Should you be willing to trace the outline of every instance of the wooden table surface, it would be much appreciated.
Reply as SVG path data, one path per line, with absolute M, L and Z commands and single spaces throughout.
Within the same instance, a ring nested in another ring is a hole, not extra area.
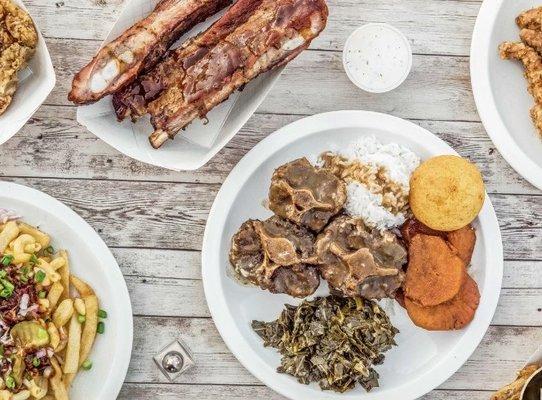
M 72 76 L 94 53 L 123 6 L 122 0 L 25 0 L 26 4 L 46 38 L 57 74 L 57 86 L 27 125 L 1 148 L 0 173 L 3 179 L 20 183 L 52 194 L 71 207 L 94 227 L 112 250 L 122 268 L 131 296 L 134 314 L 134 344 L 131 365 L 119 399 L 231 398 L 249 400 L 258 398 L 283 399 L 248 373 L 227 349 L 213 324 L 204 298 L 200 270 L 200 248 L 208 211 L 222 182 L 240 158 L 265 136 L 286 124 L 311 114 L 340 109 L 362 109 L 378 111 L 409 119 L 432 131 L 481 168 L 499 219 L 504 243 L 505 273 L 501 297 L 492 325 L 478 348 L 466 364 L 452 377 L 424 399 L 488 399 L 491 392 L 511 380 L 516 370 L 542 341 L 542 194 L 511 169 L 495 149 L 480 122 L 470 88 L 469 57 L 470 38 L 481 0 L 329 0 L 330 16 L 327 30 L 287 68 L 277 85 L 239 134 L 206 166 L 196 172 L 173 172 L 146 165 L 124 156 L 79 126 L 75 119 L 76 108 L 65 99 Z M 355 28 L 367 22 L 388 22 L 402 30 L 411 41 L 414 53 L 413 69 L 408 79 L 399 89 L 387 94 L 373 95 L 362 92 L 350 83 L 342 69 L 341 50 L 347 36 Z M 184 375 L 174 384 L 168 383 L 153 363 L 152 356 L 174 337 L 183 338 L 195 354 L 197 367 Z

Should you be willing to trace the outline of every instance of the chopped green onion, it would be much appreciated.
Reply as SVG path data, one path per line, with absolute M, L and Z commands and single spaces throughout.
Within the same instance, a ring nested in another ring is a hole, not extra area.
M 83 315 L 79 314 L 77 318 L 79 323 L 81 323 L 81 324 L 85 322 L 86 321 L 86 317 Z
M 4 270 L 0 270 L 0 278 L 5 278 L 7 276 L 7 272 Z
M 98 312 L 98 317 L 104 319 L 106 319 L 108 315 L 106 311 L 101 309 Z
M 3 357 L 4 353 L 4 345 L 0 344 L 0 358 Z
M 6 298 L 10 297 L 13 293 L 14 289 L 14 285 L 9 281 L 5 279 L 0 279 L 0 284 L 2 288 L 0 292 L 0 297 Z
M 40 359 L 36 357 L 34 357 L 32 361 L 33 366 L 35 367 L 39 367 L 41 363 Z
M 81 366 L 84 370 L 90 370 L 92 367 L 92 361 L 91 361 L 87 359 L 88 360 L 85 360 Z
M 46 291 L 42 290 L 38 292 L 38 296 L 40 299 L 44 299 L 45 298 L 47 294 Z
M 5 380 L 5 384 L 7 388 L 11 389 L 15 388 L 16 383 L 14 378 L 10 375 Z
M 35 275 L 34 278 L 35 281 L 39 283 L 41 283 L 45 280 L 46 274 L 42 270 L 38 270 Z
M 30 258 L 30 262 L 34 264 L 39 264 L 39 261 L 35 254 L 32 254 Z
M 53 247 L 54 246 L 49 246 L 44 249 L 44 250 L 46 253 L 53 254 L 55 251 Z
M 102 334 L 105 332 L 105 326 L 104 322 L 100 321 L 97 326 L 97 333 Z
M 6 266 L 10 265 L 14 258 L 14 256 L 10 255 L 4 255 L 1 260 L 1 263 L 5 266 Z

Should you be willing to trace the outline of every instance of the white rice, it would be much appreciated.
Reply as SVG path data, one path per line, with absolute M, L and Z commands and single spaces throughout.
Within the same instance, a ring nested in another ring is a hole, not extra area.
M 349 215 L 362 218 L 366 224 L 381 230 L 387 229 L 401 225 L 405 222 L 406 217 L 403 213 L 393 214 L 389 210 L 382 206 L 382 195 L 372 193 L 362 184 L 358 182 L 352 182 L 347 185 L 347 202 L 345 207 L 346 211 Z
M 359 161 L 366 164 L 381 166 L 386 168 L 391 179 L 406 188 L 409 188 L 409 180 L 412 173 L 420 163 L 420 158 L 413 152 L 409 149 L 396 143 L 383 144 L 377 140 L 375 134 L 363 137 L 352 145 L 337 152 L 340 155 L 351 161 Z
M 402 188 L 404 195 L 408 196 L 410 176 L 420 163 L 420 158 L 413 152 L 407 148 L 396 143 L 381 144 L 374 135 L 366 136 L 344 149 L 340 150 L 336 153 L 350 161 L 384 168 L 392 181 Z M 349 215 L 362 218 L 366 224 L 381 230 L 394 228 L 403 224 L 407 216 L 401 212 L 394 214 L 384 207 L 382 195 L 370 191 L 368 186 L 362 182 L 354 181 L 347 184 L 347 201 L 345 209 Z

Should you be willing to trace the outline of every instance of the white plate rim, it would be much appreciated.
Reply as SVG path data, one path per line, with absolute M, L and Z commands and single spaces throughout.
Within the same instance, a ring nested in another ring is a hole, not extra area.
M 133 325 L 132 308 L 126 283 L 116 260 L 105 243 L 93 228 L 80 216 L 67 206 L 53 197 L 38 190 L 22 185 L 10 182 L 0 181 L 0 197 L 5 197 L 23 202 L 30 203 L 39 208 L 46 209 L 50 213 L 62 218 L 64 223 L 80 233 L 80 236 L 85 238 L 88 247 L 92 247 L 94 252 L 99 252 L 101 261 L 108 265 L 108 270 L 111 274 L 109 278 L 116 283 L 116 297 L 114 301 L 118 304 L 120 309 L 127 311 L 117 315 L 118 325 L 126 329 L 122 336 L 118 335 L 113 347 L 119 356 L 111 358 L 110 373 L 106 382 L 100 382 L 101 386 L 106 386 L 104 395 L 108 398 L 116 398 L 120 391 L 127 373 L 131 356 L 133 337 Z
M 536 187 L 542 190 L 542 168 L 529 158 L 514 141 L 501 116 L 497 109 L 495 98 L 492 90 L 488 71 L 489 67 L 487 60 L 490 51 L 498 51 L 490 47 L 490 38 L 498 12 L 504 0 L 484 0 L 475 23 L 470 52 L 470 69 L 472 90 L 479 115 L 487 133 L 507 163 L 524 178 Z
M 298 391 L 299 385 L 284 384 L 267 378 L 268 365 L 259 358 L 241 338 L 241 334 L 233 322 L 231 313 L 222 300 L 224 293 L 214 269 L 220 266 L 220 245 L 222 231 L 230 208 L 239 187 L 243 186 L 256 166 L 265 161 L 266 157 L 300 138 L 331 128 L 335 129 L 357 127 L 363 128 L 389 126 L 418 143 L 430 140 L 448 148 L 448 154 L 457 154 L 449 145 L 427 130 L 411 122 L 385 114 L 356 110 L 344 110 L 313 115 L 294 122 L 278 130 L 263 140 L 246 154 L 229 174 L 216 197 L 209 214 L 203 240 L 202 253 L 202 277 L 206 300 L 213 320 L 226 345 L 246 369 L 273 390 L 290 399 L 304 399 L 302 390 Z M 502 284 L 503 272 L 503 250 L 500 229 L 494 209 L 486 193 L 484 206 L 478 218 L 484 219 L 484 226 L 490 233 L 485 243 L 492 243 L 491 251 L 485 256 L 491 263 L 492 273 L 486 273 L 484 284 L 487 294 L 482 297 L 478 311 L 483 316 L 477 325 L 471 324 L 466 328 L 472 331 L 469 337 L 463 336 L 456 346 L 459 350 L 436 364 L 431 371 L 406 384 L 385 393 L 386 398 L 416 399 L 432 390 L 444 382 L 464 364 L 481 341 L 490 324 L 496 309 Z M 358 398 L 322 391 L 311 400 L 323 399 Z M 385 399 L 374 391 L 362 396 L 367 399 Z

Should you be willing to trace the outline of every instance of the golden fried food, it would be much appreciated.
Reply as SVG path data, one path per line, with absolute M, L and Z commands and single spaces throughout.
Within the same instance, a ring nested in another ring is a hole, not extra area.
M 38 35 L 31 18 L 27 13 L 8 0 L 0 0 L 0 115 L 5 112 L 12 100 L 18 85 L 18 80 L 17 75 L 20 70 L 25 67 L 27 62 L 34 53 L 38 39 Z
M 402 237 L 406 244 L 410 245 L 413 237 L 419 234 L 441 237 L 455 250 L 457 255 L 464 261 L 466 266 L 470 263 L 476 240 L 476 236 L 474 228 L 470 224 L 458 230 L 449 232 L 445 232 L 433 230 L 414 218 L 410 218 L 402 225 L 400 229 Z
M 446 240 L 447 236 L 447 232 L 437 231 L 432 229 L 422 223 L 418 220 L 414 218 L 410 218 L 402 225 L 400 229 L 401 235 L 406 244 L 409 246 L 415 235 L 422 234 L 432 236 L 437 236 L 441 237 Z
M 542 103 L 542 58 L 535 49 L 523 43 L 509 42 L 504 42 L 499 47 L 500 57 L 503 59 L 513 59 L 522 62 L 525 70 L 525 76 L 528 82 L 528 90 L 534 98 L 537 103 Z
M 422 306 L 434 306 L 451 300 L 458 294 L 466 276 L 465 264 L 456 254 L 455 250 L 449 247 L 441 237 L 419 234 L 413 237 L 409 249 L 409 260 L 404 287 L 405 296 Z
M 531 47 L 540 53 L 542 49 L 542 31 L 530 29 L 522 29 L 520 32 L 520 38 L 524 44 Z
M 450 245 L 456 250 L 456 254 L 461 258 L 465 265 L 469 265 L 471 260 L 475 245 L 476 241 L 476 234 L 474 229 L 470 224 L 458 230 L 447 233 L 447 240 Z
M 491 398 L 491 400 L 519 400 L 521 392 L 527 381 L 541 366 L 537 364 L 529 364 L 518 372 L 516 380 L 512 383 L 504 387 L 495 393 Z
M 459 292 L 451 301 L 430 307 L 423 307 L 405 296 L 405 305 L 409 316 L 414 324 L 425 329 L 434 331 L 439 330 L 452 330 L 461 329 L 471 322 L 474 316 L 479 303 L 480 297 L 478 287 L 475 281 L 465 273 L 466 279 Z
M 538 104 L 536 104 L 530 109 L 530 114 L 532 121 L 540 135 L 542 135 L 542 105 Z
M 542 7 L 538 7 L 529 10 L 522 13 L 516 18 L 516 22 L 519 27 L 522 28 L 535 29 L 533 30 L 541 29 L 542 25 Z
M 484 185 L 481 174 L 475 165 L 460 157 L 451 155 L 444 155 L 429 159 L 421 164 L 413 173 L 410 180 L 410 206 L 415 217 L 430 228 L 441 231 L 454 231 L 467 225 L 475 219 L 483 205 L 485 194 Z

